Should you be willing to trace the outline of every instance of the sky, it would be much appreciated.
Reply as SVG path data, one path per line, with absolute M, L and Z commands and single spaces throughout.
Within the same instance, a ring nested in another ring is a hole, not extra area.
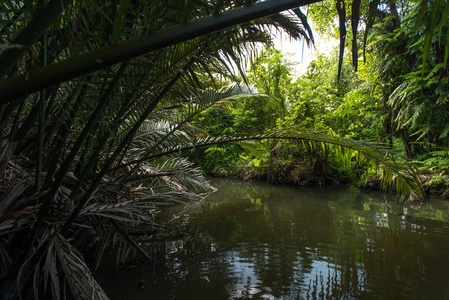
M 312 29 L 316 44 L 316 48 L 309 48 L 305 42 L 301 41 L 296 41 L 289 39 L 285 33 L 283 34 L 278 33 L 276 39 L 274 40 L 275 48 L 281 50 L 281 51 L 285 58 L 292 62 L 297 63 L 294 67 L 294 72 L 293 77 L 297 77 L 305 73 L 309 64 L 313 59 L 316 53 L 328 54 L 334 47 L 338 45 L 338 40 L 334 39 L 330 40 L 317 36 L 316 31 Z

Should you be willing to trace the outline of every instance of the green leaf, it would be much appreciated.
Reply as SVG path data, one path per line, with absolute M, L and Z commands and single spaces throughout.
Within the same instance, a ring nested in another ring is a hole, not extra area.
M 436 16 L 440 9 L 440 0 L 435 0 L 435 1 L 432 5 L 430 17 L 428 21 L 424 40 L 423 51 L 423 58 L 422 71 L 424 74 L 426 63 L 430 54 L 430 49 L 433 35 L 437 20 Z
M 428 1 L 426 0 L 422 0 L 420 4 L 420 5 L 417 17 L 416 18 L 415 28 L 416 30 L 421 23 L 422 21 L 422 19 L 424 15 L 427 10 Z
M 428 75 L 425 79 L 427 81 L 431 79 L 440 69 L 444 67 L 444 64 L 442 63 L 440 63 L 436 65 Z
M 449 131 L 449 125 L 445 126 L 445 127 L 439 137 L 439 139 L 443 139 L 444 138 L 448 135 Z

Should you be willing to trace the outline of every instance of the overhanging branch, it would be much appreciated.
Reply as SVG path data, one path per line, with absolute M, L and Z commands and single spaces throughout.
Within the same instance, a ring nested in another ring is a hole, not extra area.
M 22 96 L 38 91 L 46 87 L 74 79 L 79 76 L 90 73 L 121 62 L 136 57 L 179 43 L 220 30 L 234 26 L 239 24 L 301 6 L 321 1 L 322 0 L 269 0 L 252 5 L 246 6 L 228 11 L 221 14 L 206 17 L 184 24 L 177 25 L 106 47 L 78 56 L 72 57 L 60 62 L 44 67 L 35 69 L 25 74 L 8 79 L 0 83 L 0 103 L 7 103 L 15 100 Z

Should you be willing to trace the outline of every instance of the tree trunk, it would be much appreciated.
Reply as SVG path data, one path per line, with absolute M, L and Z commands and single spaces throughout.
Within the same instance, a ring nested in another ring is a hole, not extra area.
M 407 133 L 405 130 L 401 130 L 400 133 L 401 138 L 404 144 L 404 147 L 406 152 L 407 158 L 411 159 L 413 156 L 413 152 L 411 147 L 410 144 L 409 138 Z
M 336 8 L 338 13 L 339 21 L 340 42 L 339 59 L 338 70 L 337 81 L 341 80 L 340 79 L 343 61 L 345 44 L 346 36 L 346 28 L 345 24 L 346 20 L 346 15 L 345 4 L 344 0 L 336 0 Z

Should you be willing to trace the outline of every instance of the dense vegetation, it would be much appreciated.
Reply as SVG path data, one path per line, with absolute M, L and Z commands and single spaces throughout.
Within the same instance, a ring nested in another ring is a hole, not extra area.
M 192 155 L 204 156 L 203 166 L 212 170 L 221 164 L 232 173 L 241 172 L 247 178 L 264 173 L 270 180 L 303 182 L 304 173 L 319 184 L 331 179 L 358 177 L 367 172 L 383 178 L 380 185 L 422 197 L 415 174 L 389 147 L 402 148 L 409 157 L 420 159 L 444 176 L 441 166 L 446 156 L 448 126 L 445 114 L 447 79 L 445 40 L 448 6 L 444 0 L 430 7 L 408 3 L 399 11 L 408 18 L 394 15 L 393 2 L 377 3 L 369 13 L 352 3 L 352 25 L 360 10 L 378 25 L 372 27 L 373 39 L 366 56 L 367 64 L 352 73 L 357 64 L 344 64 L 342 46 L 337 59 L 321 57 L 313 64 L 306 76 L 292 83 L 288 66 L 278 52 L 269 48 L 260 56 L 260 45 L 271 43 L 270 29 L 282 30 L 293 38 L 314 42 L 306 19 L 296 1 L 246 1 L 128 1 L 11 1 L 1 2 L 0 89 L 1 194 L 0 203 L 0 293 L 4 298 L 52 296 L 57 299 L 70 292 L 75 298 L 106 298 L 83 259 L 87 252 L 100 262 L 106 248 L 116 246 L 119 262 L 134 249 L 151 260 L 129 234 L 143 225 L 148 230 L 155 229 L 154 217 L 160 207 L 174 202 L 201 201 L 212 191 L 201 171 L 181 154 L 196 149 Z M 340 37 L 345 27 L 344 0 L 337 2 Z M 317 20 L 334 17 L 321 8 L 333 3 L 327 2 L 316 7 Z M 247 77 L 244 66 L 247 61 L 253 62 Z M 376 147 L 362 139 L 372 139 L 379 143 Z M 247 161 L 243 168 L 238 165 L 241 159 Z M 206 148 L 235 142 L 225 147 Z M 378 142 L 389 142 L 386 147 Z
M 379 143 L 413 161 L 418 168 L 429 194 L 445 197 L 447 193 L 449 113 L 447 105 L 449 76 L 447 64 L 447 6 L 441 16 L 438 12 L 424 13 L 423 7 L 411 2 L 402 4 L 402 8 L 390 8 L 378 9 L 376 13 L 366 13 L 372 27 L 369 32 L 359 32 L 359 36 L 366 34 L 366 47 L 360 49 L 354 65 L 354 53 L 348 55 L 340 62 L 338 49 L 328 55 L 318 54 L 305 74 L 295 80 L 291 78 L 292 62 L 282 56 L 279 50 L 267 47 L 249 69 L 248 80 L 257 91 L 269 95 L 274 99 L 271 103 L 253 98 L 228 108 L 211 110 L 197 118 L 196 124 L 212 134 L 240 131 L 259 131 L 265 127 L 282 128 L 295 126 L 299 130 L 312 130 L 348 138 Z M 323 184 L 331 182 L 353 181 L 366 187 L 379 187 L 378 170 L 368 165 L 345 161 L 339 150 L 287 141 L 208 148 L 200 161 L 204 169 L 215 175 L 233 175 L 245 178 L 259 177 L 272 181 L 305 184 Z M 338 27 L 332 29 L 328 26 L 338 14 L 330 8 L 331 2 L 322 2 L 311 6 L 309 12 L 319 32 L 330 37 L 338 35 Z M 430 52 L 424 51 L 428 39 L 425 27 L 433 23 L 432 35 L 430 39 Z M 352 41 L 347 41 L 347 48 L 352 48 Z

